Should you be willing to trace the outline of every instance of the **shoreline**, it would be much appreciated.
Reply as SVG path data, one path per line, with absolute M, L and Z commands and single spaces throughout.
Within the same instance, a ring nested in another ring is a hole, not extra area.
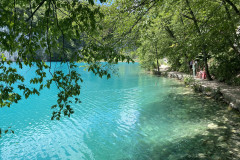
M 168 71 L 164 69 L 163 70 L 161 69 L 159 74 L 156 70 L 153 70 L 153 74 L 154 74 L 167 77 L 170 78 L 174 78 L 181 81 L 189 83 L 187 85 L 191 86 L 195 91 L 205 94 L 209 96 L 210 96 L 218 101 L 222 100 L 230 106 L 228 107 L 230 107 L 239 111 L 240 113 L 240 86 L 231 86 L 221 82 L 219 82 L 215 80 L 210 81 L 201 79 L 194 77 L 191 75 L 179 72 L 172 71 Z

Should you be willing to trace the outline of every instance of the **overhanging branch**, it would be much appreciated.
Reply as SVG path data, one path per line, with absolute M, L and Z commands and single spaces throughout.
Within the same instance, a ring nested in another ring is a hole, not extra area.
M 182 16 L 189 19 L 194 20 L 193 18 L 184 14 L 182 14 Z
M 30 20 L 39 8 L 43 5 L 46 0 L 42 0 L 44 1 L 40 2 L 38 6 L 30 16 L 26 21 L 26 22 Z

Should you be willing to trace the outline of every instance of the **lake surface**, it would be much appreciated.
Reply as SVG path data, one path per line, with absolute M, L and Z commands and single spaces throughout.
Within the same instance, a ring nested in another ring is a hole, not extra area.
M 240 118 L 239 113 L 228 109 L 227 105 L 217 102 L 202 95 L 194 93 L 188 88 L 178 81 L 161 77 L 157 77 L 146 73 L 140 69 L 139 64 L 129 64 L 121 63 L 115 67 L 118 68 L 118 74 L 108 80 L 99 78 L 79 67 L 84 82 L 80 85 L 82 86 L 80 98 L 83 103 L 73 106 L 75 113 L 69 118 L 65 117 L 58 121 L 51 121 L 51 105 L 55 104 L 57 89 L 53 85 L 50 90 L 46 89 L 42 91 L 40 96 L 32 96 L 27 100 L 23 100 L 9 108 L 3 107 L 0 111 L 0 128 L 7 129 L 10 125 L 16 134 L 3 134 L 0 140 L 0 160 L 23 159 L 53 159 L 90 160 L 94 159 L 99 160 L 146 160 L 151 159 L 170 160 L 180 159 L 185 160 L 189 159 L 216 160 L 224 159 L 235 160 L 240 159 L 240 135 L 239 131 L 240 125 Z M 21 71 L 27 79 L 34 76 L 34 69 L 25 68 Z M 57 68 L 66 71 L 66 67 L 62 66 Z

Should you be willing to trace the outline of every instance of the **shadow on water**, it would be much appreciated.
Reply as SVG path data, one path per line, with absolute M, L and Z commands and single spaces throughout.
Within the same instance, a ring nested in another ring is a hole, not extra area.
M 165 159 L 174 160 L 240 160 L 240 116 L 238 111 L 228 110 L 227 105 L 215 101 L 211 99 L 208 99 L 202 95 L 186 93 L 169 93 L 162 101 L 153 103 L 146 105 L 145 110 L 142 114 L 140 121 L 143 125 L 143 128 L 141 128 L 146 135 L 143 141 L 142 140 L 136 150 L 142 151 L 145 150 L 145 157 L 141 157 L 140 158 L 137 153 L 135 159 L 152 159 L 167 160 Z

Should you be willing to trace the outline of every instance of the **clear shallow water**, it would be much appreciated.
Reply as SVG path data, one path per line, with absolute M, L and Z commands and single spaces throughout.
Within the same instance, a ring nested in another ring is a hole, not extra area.
M 184 87 L 180 82 L 170 79 L 148 75 L 141 71 L 138 64 L 129 64 L 121 63 L 117 66 L 119 69 L 118 75 L 109 80 L 97 78 L 91 73 L 85 72 L 79 69 L 84 80 L 80 96 L 82 103 L 74 106 L 75 114 L 70 118 L 63 118 L 59 121 L 50 121 L 52 111 L 50 107 L 56 99 L 57 90 L 54 86 L 49 90 L 43 90 L 40 96 L 32 96 L 28 100 L 24 100 L 10 108 L 4 108 L 0 109 L 0 128 L 6 128 L 10 125 L 16 134 L 11 134 L 3 135 L 0 141 L 0 159 L 6 160 L 13 159 L 77 159 L 115 160 L 176 159 L 240 159 L 239 151 L 240 145 L 239 125 L 240 119 L 239 114 L 233 111 L 227 110 L 227 106 L 216 102 L 201 95 L 195 94 L 189 89 Z M 25 78 L 30 78 L 34 73 L 32 70 L 24 69 Z M 67 68 L 61 67 L 64 71 Z

